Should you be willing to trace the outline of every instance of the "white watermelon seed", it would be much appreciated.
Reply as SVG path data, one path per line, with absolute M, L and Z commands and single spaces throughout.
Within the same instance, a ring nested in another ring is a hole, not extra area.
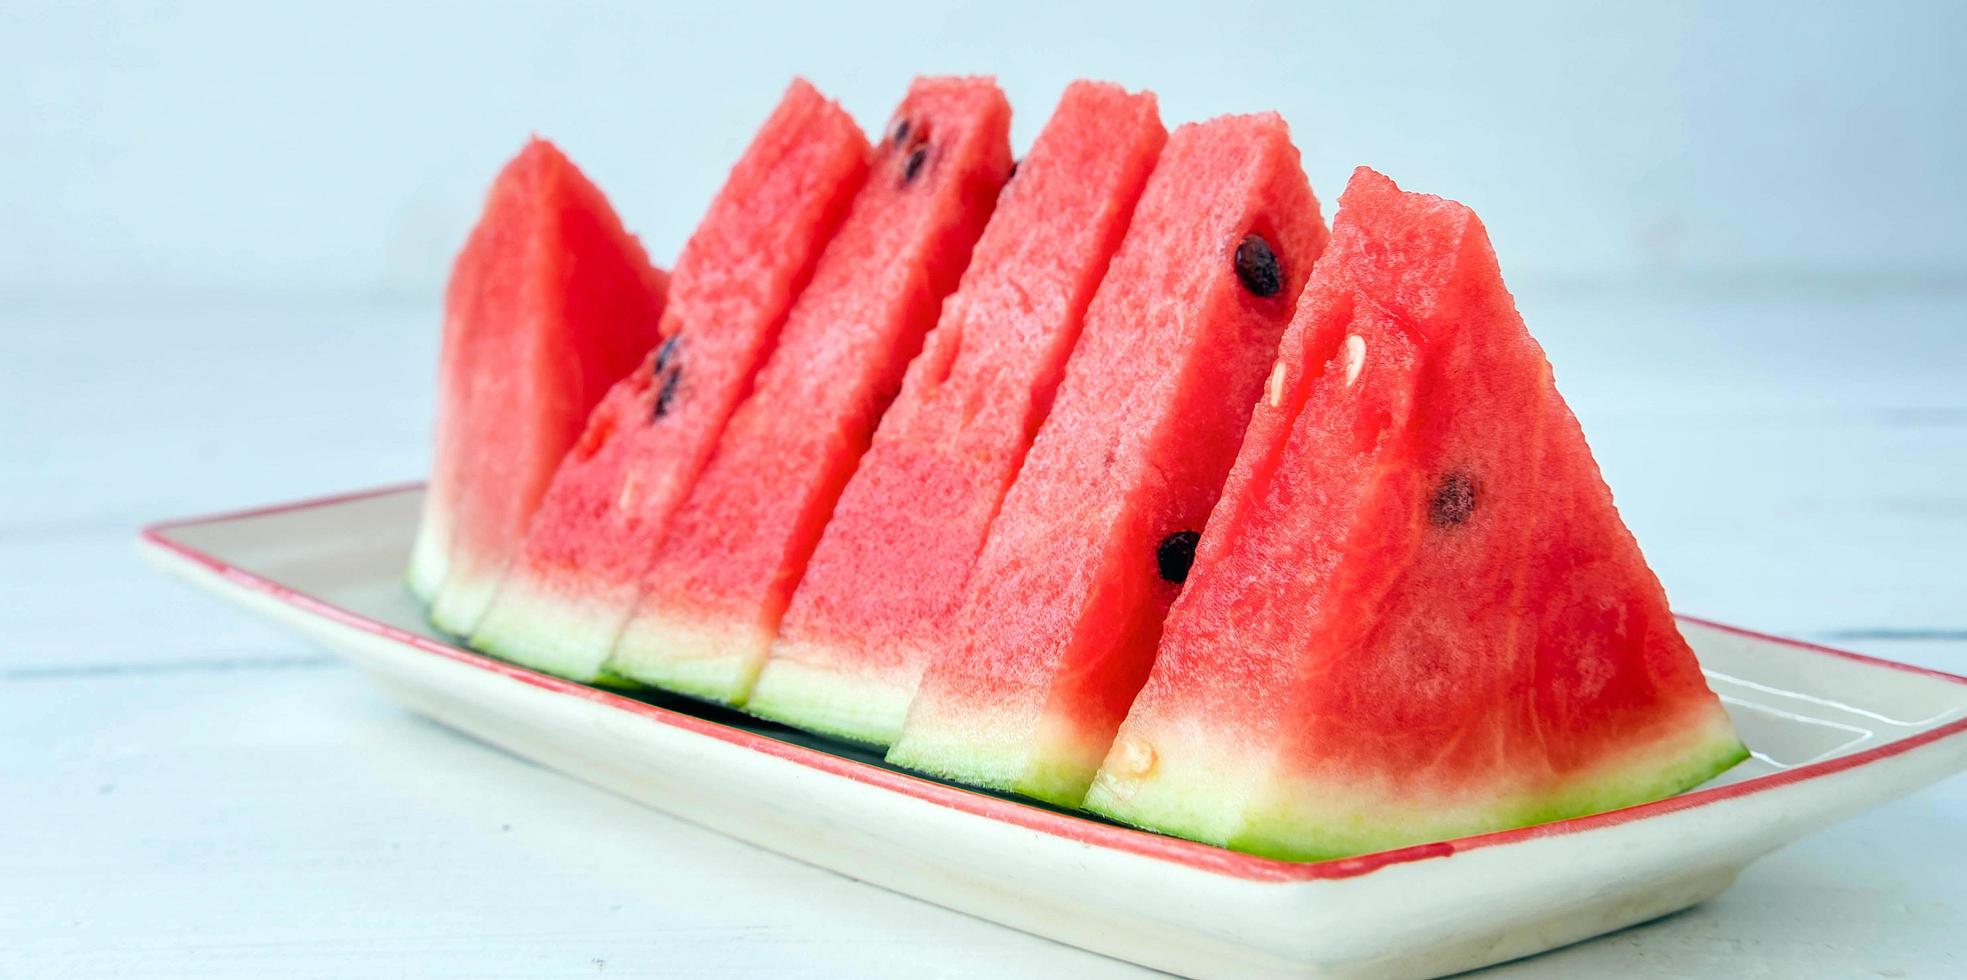
M 1362 370 L 1366 347 L 1365 341 L 1358 335 L 1349 335 L 1344 339 L 1343 362 L 1345 377 L 1345 383 L 1348 387 L 1354 383 Z
M 1123 734 L 1113 744 L 1113 751 L 1107 758 L 1105 769 L 1120 779 L 1140 779 L 1155 769 L 1155 747 L 1136 734 Z

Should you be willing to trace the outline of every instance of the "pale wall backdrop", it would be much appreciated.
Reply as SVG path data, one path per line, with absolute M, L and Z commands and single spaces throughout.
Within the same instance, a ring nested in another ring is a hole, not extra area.
M 1085 75 L 1156 90 L 1170 122 L 1276 107 L 1293 125 L 1315 188 L 1329 202 L 1355 164 L 1370 164 L 1415 187 L 1463 199 L 1485 215 L 1512 274 L 1567 281 L 1669 274 L 1732 283 L 1798 276 L 1855 284 L 1958 282 L 1967 267 L 1967 73 L 1960 69 L 1967 3 L 1067 4 L 1010 0 L 973 4 L 35 3 L 0 11 L 0 291 L 89 293 L 127 286 L 430 297 L 489 177 L 529 132 L 555 138 L 596 178 L 659 257 L 673 255 L 737 152 L 792 73 L 804 74 L 875 128 L 915 72 L 996 73 L 1015 102 L 1015 144 L 1027 145 L 1068 80 Z

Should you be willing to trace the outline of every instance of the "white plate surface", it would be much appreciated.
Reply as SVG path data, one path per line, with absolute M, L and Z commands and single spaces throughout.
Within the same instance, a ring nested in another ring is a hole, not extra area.
M 1681 624 L 1755 757 L 1716 781 L 1670 800 L 1586 818 L 1323 863 L 1282 863 L 1115 826 L 1093 819 L 932 781 L 885 767 L 875 755 L 725 711 L 662 696 L 634 699 L 555 679 L 458 648 L 430 630 L 400 583 L 422 496 L 414 485 L 159 525 L 143 532 L 143 554 L 200 587 L 305 633 L 370 671 L 390 693 L 417 711 L 541 763 L 766 848 L 983 918 L 1144 965 L 1196 976 L 1434 977 L 1542 951 L 1685 908 L 1723 891 L 1750 861 L 1803 834 L 1967 767 L 1967 679 L 1690 619 Z

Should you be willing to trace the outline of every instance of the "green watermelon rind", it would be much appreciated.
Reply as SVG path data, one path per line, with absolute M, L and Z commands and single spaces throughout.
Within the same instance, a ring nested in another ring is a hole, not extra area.
M 1224 800 L 1241 796 L 1218 779 L 1189 780 L 1184 787 L 1165 786 L 1123 797 L 1103 775 L 1087 794 L 1082 809 L 1121 823 L 1272 859 L 1301 862 L 1328 860 L 1592 815 L 1668 798 L 1711 780 L 1749 757 L 1749 752 L 1718 707 L 1693 745 L 1680 751 L 1643 753 L 1593 778 L 1551 794 L 1452 809 L 1432 807 L 1417 819 L 1403 819 L 1407 814 L 1367 805 L 1339 805 L 1324 813 L 1305 813 L 1305 798 L 1345 799 L 1348 789 L 1316 794 L 1304 789 L 1292 794 L 1293 805 L 1261 808 L 1232 819 L 1237 829 L 1224 834 Z
M 969 746 L 923 744 L 923 740 L 912 735 L 899 739 L 890 749 L 885 760 L 889 764 L 944 780 L 1002 792 L 1017 792 L 1028 762 L 1027 753 L 1015 747 L 1005 746 L 1008 751 L 980 752 Z
M 771 638 L 754 630 L 721 628 L 711 624 L 645 610 L 627 625 L 604 667 L 604 672 L 634 682 L 709 702 L 735 707 L 743 707 L 762 667 Z M 755 656 L 740 652 L 755 649 Z
M 889 764 L 954 782 L 1026 796 L 1065 808 L 1079 808 L 1093 779 L 1105 747 L 1063 745 L 1055 738 L 962 740 L 924 735 L 931 726 L 938 732 L 966 730 L 968 726 L 960 723 L 952 725 L 915 726 L 906 737 L 897 740 L 885 758 Z M 988 721 L 979 715 L 972 720 Z
M 884 760 L 892 765 L 949 782 L 1019 795 L 1068 809 L 1078 808 L 1085 797 L 1088 781 L 1085 770 L 1079 766 L 1050 764 L 1042 760 L 1035 763 L 1022 755 L 997 759 L 984 759 L 973 753 L 965 755 L 960 764 L 934 760 L 910 753 L 891 753 Z
M 1069 756 L 1046 755 L 1029 768 L 1015 789 L 1023 795 L 1062 807 L 1077 808 L 1082 806 L 1098 764 L 1088 765 L 1073 761 Z
M 899 738 L 915 688 L 894 683 L 893 679 L 860 672 L 849 674 L 827 667 L 816 666 L 777 649 L 746 700 L 743 710 L 757 717 L 866 746 L 885 749 Z M 825 663 L 854 663 L 853 658 L 843 655 L 825 659 Z
M 549 592 L 531 589 L 511 576 L 467 642 L 475 650 L 552 675 L 591 684 L 606 673 L 604 669 L 621 623 L 622 611 L 602 605 L 572 601 Z
M 469 645 L 477 650 L 567 679 L 590 682 L 605 673 L 604 667 L 623 624 L 624 611 L 599 602 L 584 602 L 548 590 L 534 589 L 516 575 L 509 577 L 493 604 L 469 638 Z
M 648 686 L 629 678 L 604 669 L 587 682 L 591 686 L 612 690 L 627 692 L 646 691 Z

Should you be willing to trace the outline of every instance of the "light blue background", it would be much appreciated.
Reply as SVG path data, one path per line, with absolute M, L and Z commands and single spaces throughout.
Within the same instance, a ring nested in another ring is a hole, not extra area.
M 1967 4 L 1531 4 L 1110 6 L 1062 11 L 1047 3 L 786 5 L 338 4 L 9 4 L 0 20 L 0 293 L 93 296 L 108 288 L 433 298 L 489 177 L 530 131 L 558 140 L 609 193 L 658 258 L 673 256 L 741 146 L 793 73 L 802 73 L 877 128 L 914 72 L 994 72 L 1015 102 L 1015 144 L 1026 145 L 1068 80 L 1085 75 L 1157 90 L 1169 122 L 1276 106 L 1292 122 L 1314 185 L 1329 206 L 1354 164 L 1372 164 L 1415 188 L 1463 199 L 1484 215 L 1517 284 L 1667 277 L 1731 284 L 1802 280 L 1859 288 L 1954 288 L 1967 273 L 1967 71 Z

